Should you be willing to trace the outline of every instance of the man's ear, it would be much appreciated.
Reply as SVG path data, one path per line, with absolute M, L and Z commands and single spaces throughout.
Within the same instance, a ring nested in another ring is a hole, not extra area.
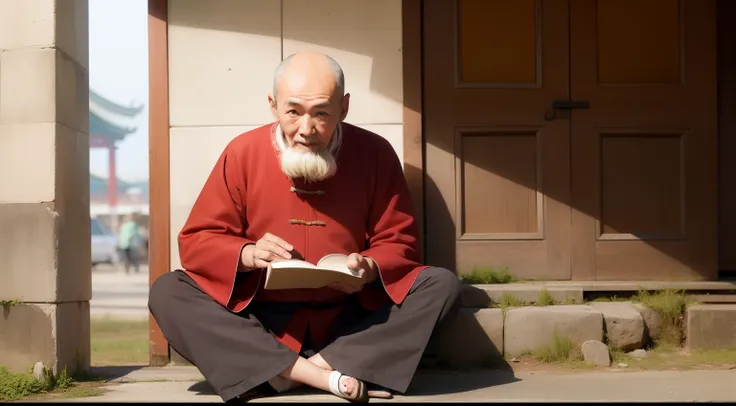
M 347 93 L 343 96 L 342 105 L 342 109 L 340 117 L 340 122 L 344 121 L 348 113 L 349 109 L 349 103 L 350 95 L 351 94 Z
M 276 101 L 273 95 L 269 94 L 268 97 L 268 101 L 271 111 L 272 114 L 275 119 L 278 119 L 278 114 Z

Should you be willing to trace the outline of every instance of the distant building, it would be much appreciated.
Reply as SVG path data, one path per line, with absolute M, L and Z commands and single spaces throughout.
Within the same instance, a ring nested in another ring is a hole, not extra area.
M 115 182 L 116 188 L 116 213 L 122 215 L 133 212 L 136 212 L 147 215 L 149 204 L 149 181 L 131 182 L 125 181 L 118 178 Z M 90 212 L 91 216 L 110 215 L 110 207 L 108 199 L 110 182 L 109 179 L 90 174 Z
M 108 100 L 90 89 L 89 102 L 90 148 L 105 148 L 108 152 L 109 174 L 107 179 L 90 174 L 90 216 L 103 218 L 113 229 L 116 229 L 118 217 L 132 212 L 137 212 L 147 216 L 149 205 L 148 194 L 148 182 L 126 182 L 118 179 L 117 174 L 116 152 L 118 144 L 138 129 L 132 123 L 133 119 L 142 111 L 143 105 L 124 106 Z

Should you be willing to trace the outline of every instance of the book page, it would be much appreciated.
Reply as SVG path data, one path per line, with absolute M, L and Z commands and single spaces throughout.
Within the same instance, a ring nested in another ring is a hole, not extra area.
M 272 261 L 266 275 L 265 289 L 270 289 L 321 288 L 331 283 L 338 282 L 359 287 L 362 283 L 358 272 L 350 270 L 347 266 L 347 256 L 342 254 L 331 254 L 324 257 L 315 265 L 305 261 L 296 259 Z
M 336 271 L 342 273 L 349 275 L 355 276 L 359 276 L 358 271 L 353 271 L 347 267 L 347 262 L 348 256 L 341 254 L 329 254 L 324 257 L 318 262 L 317 267 L 318 268 Z
M 306 261 L 301 260 L 297 259 L 289 259 L 287 260 L 277 260 L 270 263 L 271 268 L 275 269 L 292 268 L 305 268 L 312 269 L 316 268 L 316 266 Z

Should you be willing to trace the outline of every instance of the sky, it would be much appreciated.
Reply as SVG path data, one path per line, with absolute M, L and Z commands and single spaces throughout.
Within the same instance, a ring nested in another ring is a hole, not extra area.
M 110 100 L 123 105 L 136 104 L 145 106 L 142 112 L 131 122 L 131 126 L 137 127 L 137 131 L 118 144 L 117 161 L 118 178 L 128 181 L 148 180 L 148 69 L 147 0 L 89 0 L 89 73 L 90 89 Z M 91 149 L 90 154 L 90 172 L 95 175 L 108 177 L 108 157 L 106 149 Z

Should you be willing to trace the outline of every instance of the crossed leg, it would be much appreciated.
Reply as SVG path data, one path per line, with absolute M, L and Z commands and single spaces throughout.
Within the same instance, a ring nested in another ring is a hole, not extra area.
M 197 287 L 195 283 L 183 272 L 176 271 L 162 276 L 153 285 L 149 294 L 149 308 L 172 347 L 200 370 L 213 388 L 226 401 L 232 400 L 270 380 L 279 381 L 277 375 L 288 381 L 304 384 L 334 393 L 337 387 L 345 398 L 354 398 L 363 387 L 363 382 L 369 382 L 404 393 L 412 378 L 428 340 L 435 327 L 446 323 L 456 314 L 459 304 L 459 282 L 452 272 L 438 268 L 430 268 L 421 272 L 405 301 L 399 306 L 390 306 L 370 314 L 317 354 L 308 358 L 301 357 L 276 340 L 252 314 L 236 315 L 219 305 Z M 355 351 L 355 348 L 371 348 L 367 351 Z
M 460 285 L 455 275 L 449 271 L 441 268 L 428 268 L 420 273 L 405 300 L 400 306 L 392 305 L 371 314 L 354 325 L 347 332 L 318 353 L 308 358 L 309 362 L 325 370 L 337 370 L 345 372 L 350 376 L 388 388 L 398 392 L 404 393 L 408 387 L 430 338 L 436 330 L 444 328 L 457 314 L 460 304 Z M 273 379 L 272 386 L 288 389 L 301 386 L 283 377 Z M 385 391 L 371 391 L 370 397 L 390 398 L 392 393 Z M 346 384 L 349 393 L 358 382 L 351 379 Z M 371 348 L 371 350 L 355 351 L 356 348 Z
M 149 309 L 159 325 L 172 348 L 197 367 L 217 394 L 226 402 L 244 400 L 263 391 L 274 392 L 265 383 L 274 377 L 280 376 L 289 381 L 297 382 L 334 393 L 346 399 L 360 395 L 354 391 L 356 379 L 345 376 L 337 380 L 334 371 L 316 365 L 297 354 L 281 343 L 268 331 L 257 317 L 250 313 L 234 314 L 217 303 L 200 289 L 192 279 L 182 272 L 176 271 L 160 276 L 149 291 Z

